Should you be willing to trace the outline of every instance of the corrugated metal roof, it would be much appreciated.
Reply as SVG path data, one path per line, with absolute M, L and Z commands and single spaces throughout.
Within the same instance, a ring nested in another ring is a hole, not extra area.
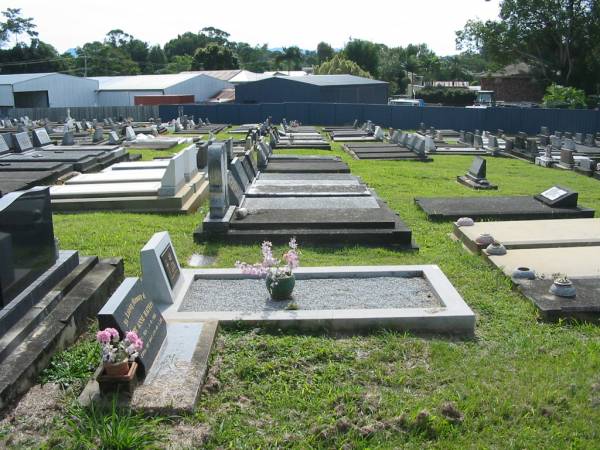
M 216 70 L 194 71 L 188 71 L 183 73 L 189 73 L 202 74 L 225 81 L 229 81 L 243 71 L 240 69 L 235 69 L 233 70 Z
M 294 77 L 282 76 L 276 78 L 278 78 L 320 86 L 336 86 L 357 85 L 380 84 L 387 84 L 386 82 L 378 80 L 361 77 L 350 75 L 307 75 L 305 76 Z
M 152 75 L 113 76 L 97 77 L 89 77 L 99 82 L 99 91 L 114 90 L 162 90 L 201 75 L 200 73 L 189 72 L 174 74 Z
M 17 74 L 12 74 L 0 75 L 0 85 L 11 85 L 37 78 L 43 77 L 49 75 L 57 73 L 55 72 L 51 73 L 39 73 Z

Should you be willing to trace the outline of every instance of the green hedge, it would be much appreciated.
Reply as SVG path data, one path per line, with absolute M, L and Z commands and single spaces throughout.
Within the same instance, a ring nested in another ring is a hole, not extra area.
M 437 87 L 435 88 L 424 88 L 417 93 L 417 97 L 422 99 L 427 103 L 437 103 L 446 106 L 464 106 L 473 105 L 476 98 L 476 93 L 467 89 L 451 88 L 445 88 Z

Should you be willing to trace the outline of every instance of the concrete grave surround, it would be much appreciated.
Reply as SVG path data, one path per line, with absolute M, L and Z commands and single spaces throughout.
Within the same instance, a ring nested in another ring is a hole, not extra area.
M 140 253 L 142 273 L 142 285 L 147 297 L 155 303 L 172 304 L 181 293 L 183 288 L 186 283 L 172 244 L 168 232 L 160 232 L 153 235 L 152 237 L 142 249 Z M 174 257 L 174 264 L 177 266 L 174 268 L 179 274 L 173 286 L 171 286 L 167 272 L 161 258 L 171 247 Z
M 381 277 L 419 277 L 427 282 L 439 303 L 432 307 L 425 307 L 358 309 L 260 310 L 254 312 L 242 311 L 220 311 L 186 312 L 181 311 L 186 295 L 194 282 L 202 290 L 202 280 L 227 280 L 232 283 L 236 281 L 251 278 L 236 269 L 183 269 L 182 274 L 186 284 L 174 300 L 174 304 L 161 306 L 163 315 L 168 322 L 221 321 L 226 323 L 240 321 L 282 327 L 291 327 L 305 329 L 320 329 L 324 328 L 334 331 L 357 332 L 382 328 L 463 335 L 470 336 L 474 335 L 475 315 L 452 285 L 438 266 L 430 265 L 418 266 L 358 266 L 324 267 L 317 268 L 305 267 L 298 268 L 295 272 L 297 283 L 312 279 L 322 279 L 353 278 L 359 283 L 361 279 Z
M 584 218 L 582 219 L 565 219 L 518 221 L 490 222 L 479 222 L 467 227 L 454 226 L 454 235 L 465 244 L 468 249 L 477 252 L 481 247 L 474 242 L 480 234 L 490 234 L 497 241 L 509 249 L 565 247 L 600 246 L 600 219 L 592 218 Z

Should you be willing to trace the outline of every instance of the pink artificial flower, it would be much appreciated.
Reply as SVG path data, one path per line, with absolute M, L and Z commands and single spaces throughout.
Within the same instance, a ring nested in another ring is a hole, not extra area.
M 102 344 L 106 344 L 110 343 L 111 339 L 111 335 L 110 334 L 107 330 L 97 331 L 96 337 L 97 341 Z
M 120 337 L 118 332 L 116 329 L 112 328 L 107 328 L 103 331 L 106 331 L 110 335 L 112 340 L 115 342 L 119 341 Z
M 138 338 L 134 343 L 134 345 L 137 351 L 138 351 L 142 350 L 143 346 L 144 345 L 143 340 Z
M 133 343 L 134 342 L 138 340 L 139 338 L 136 332 L 132 331 L 128 331 L 126 334 L 126 338 L 128 341 Z

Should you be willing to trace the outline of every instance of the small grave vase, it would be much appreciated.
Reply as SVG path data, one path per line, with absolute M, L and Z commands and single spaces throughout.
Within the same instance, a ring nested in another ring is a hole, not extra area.
M 295 285 L 295 277 L 293 274 L 288 276 L 283 277 L 279 277 L 275 279 L 269 275 L 266 278 L 266 285 L 267 289 L 271 296 L 272 300 L 286 300 L 290 299 Z
M 493 256 L 494 255 L 499 256 L 506 255 L 507 251 L 504 245 L 500 243 L 496 242 L 492 242 L 486 249 L 486 253 Z
M 473 226 L 475 222 L 474 221 L 474 220 L 468 217 L 461 217 L 463 218 L 459 218 L 456 222 L 456 225 L 459 227 Z
M 561 297 L 572 298 L 576 296 L 576 290 L 571 281 L 567 279 L 558 279 L 554 281 L 549 290 L 550 293 L 556 296 Z
M 486 246 L 486 247 L 494 242 L 494 239 L 492 235 L 486 233 L 482 233 L 477 237 L 475 241 L 478 245 L 482 246 Z
M 130 367 L 129 362 L 126 360 L 114 363 L 110 363 L 106 362 L 103 366 L 105 375 L 109 377 L 120 377 L 128 374 Z
M 138 383 L 138 380 L 136 374 L 138 366 L 137 362 L 133 362 L 130 364 L 126 361 L 122 363 L 103 365 L 102 368 L 97 371 L 97 380 L 101 393 L 105 395 L 122 392 L 123 393 L 132 394 Z M 114 370 L 118 365 L 120 369 L 113 373 L 108 366 L 113 366 Z M 122 367 L 124 367 L 124 373 L 119 372 L 119 370 L 123 370 Z
M 527 267 L 519 267 L 514 270 L 512 274 L 512 278 L 516 280 L 533 280 L 536 278 L 535 273 L 533 270 Z

